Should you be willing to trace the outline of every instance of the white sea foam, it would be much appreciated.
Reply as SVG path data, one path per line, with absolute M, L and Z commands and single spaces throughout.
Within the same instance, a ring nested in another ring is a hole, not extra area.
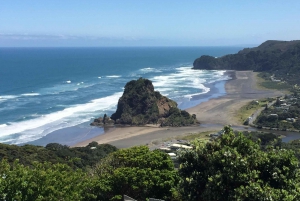
M 229 78 L 228 76 L 224 76 L 225 71 L 215 71 L 199 70 L 195 70 L 191 69 L 191 66 L 182 67 L 176 68 L 176 72 L 168 74 L 157 76 L 150 78 L 152 80 L 156 90 L 161 91 L 165 96 L 167 92 L 168 93 L 175 95 L 175 91 L 180 91 L 182 97 L 189 98 L 193 96 L 208 93 L 211 89 L 204 85 L 207 83 L 214 82 L 222 80 L 228 80 Z M 182 89 L 191 89 L 193 88 L 195 90 L 184 92 Z
M 154 69 L 149 67 L 147 68 L 140 69 L 143 71 L 146 71 Z
M 8 125 L 6 124 L 0 124 L 0 128 L 5 127 Z
M 101 79 L 103 77 L 100 76 L 97 78 Z
M 14 139 L 16 144 L 23 143 L 38 139 L 56 130 L 76 125 L 88 121 L 95 111 L 106 111 L 115 108 L 118 100 L 122 93 L 120 92 L 107 97 L 96 99 L 89 102 L 85 104 L 81 104 L 75 105 L 60 111 L 55 112 L 33 119 L 23 121 L 19 122 L 11 122 L 10 125 L 4 126 L 0 128 L 0 138 L 5 138 L 6 141 L 10 134 L 11 135 L 18 133 L 22 135 L 17 139 Z
M 69 84 L 72 82 L 69 80 L 67 81 L 65 82 Z
M 161 70 L 153 68 L 147 67 L 149 68 L 143 68 L 138 71 L 140 71 L 144 73 L 157 72 L 163 72 Z
M 173 89 L 174 88 L 169 88 L 163 87 L 165 88 L 159 88 L 159 92 L 172 91 Z
M 122 76 L 119 75 L 110 75 L 105 77 L 109 78 L 118 78 Z
M 232 78 L 227 75 L 224 75 L 226 71 L 221 71 L 213 70 L 215 71 L 211 71 L 213 75 L 213 78 L 215 78 L 209 81 L 208 82 L 208 83 L 212 83 L 218 81 L 228 80 Z
M 13 95 L 4 95 L 0 96 L 0 101 L 3 100 L 7 100 L 16 98 L 19 96 Z
M 76 83 L 62 84 L 54 85 L 53 87 L 41 88 L 38 92 L 43 95 L 48 94 L 57 94 L 69 91 L 75 91 L 82 88 L 87 88 L 93 86 L 98 83 L 89 83 L 87 84 L 83 82 L 78 82 L 80 83 Z
M 210 88 L 206 87 L 203 85 L 202 84 L 203 87 L 202 88 L 203 92 L 191 94 L 184 95 L 185 98 L 189 98 L 190 99 L 194 96 L 195 96 L 207 93 L 210 91 Z
M 21 96 L 39 96 L 41 94 L 37 93 L 23 93 L 25 94 L 21 94 Z

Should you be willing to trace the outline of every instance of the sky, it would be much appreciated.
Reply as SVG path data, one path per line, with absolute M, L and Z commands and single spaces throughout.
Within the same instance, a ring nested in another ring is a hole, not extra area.
M 299 24 L 300 14 L 300 0 L 294 0 L 283 1 L 275 0 L 156 0 L 53 0 L 49 1 L 35 0 L 0 0 L 0 47 L 93 47 L 116 46 L 222 46 L 257 45 L 267 40 L 295 40 L 300 39 L 300 28 Z

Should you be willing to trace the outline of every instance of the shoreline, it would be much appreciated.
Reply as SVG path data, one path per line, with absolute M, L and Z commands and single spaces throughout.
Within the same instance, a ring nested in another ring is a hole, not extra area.
M 282 95 L 281 92 L 273 90 L 262 90 L 257 87 L 256 73 L 249 71 L 228 71 L 232 77 L 232 79 L 226 81 L 225 86 L 226 95 L 213 97 L 190 108 L 186 109 L 190 114 L 196 114 L 197 119 L 201 122 L 200 126 L 180 127 L 165 127 L 161 128 L 157 126 L 151 125 L 136 127 L 126 127 L 110 129 L 105 133 L 90 139 L 78 143 L 72 146 L 85 146 L 94 140 L 100 144 L 108 143 L 117 146 L 118 148 L 122 148 L 139 145 L 146 144 L 152 141 L 183 135 L 189 133 L 193 133 L 217 130 L 222 129 L 224 125 L 232 124 L 234 126 L 242 126 L 235 120 L 234 115 L 238 109 L 250 101 L 262 98 L 272 97 Z M 199 95 L 196 99 L 201 100 L 201 95 Z
M 90 140 L 97 139 L 104 134 L 106 136 L 105 139 L 109 136 L 107 134 L 112 132 L 116 128 L 115 126 L 103 127 L 97 127 L 89 125 L 92 120 L 88 122 L 83 123 L 78 125 L 57 130 L 41 138 L 34 141 L 29 142 L 29 144 L 37 145 L 41 146 L 45 146 L 49 143 L 57 143 L 69 146 L 78 146 L 78 144 L 82 144 L 82 142 L 86 142 L 87 145 Z M 190 108 L 200 104 L 200 103 L 205 102 L 213 98 L 219 97 L 225 95 L 225 83 L 229 80 L 222 80 L 206 84 L 206 87 L 210 88 L 210 91 L 206 93 L 197 95 L 191 97 L 189 101 L 178 102 L 178 108 L 185 110 L 186 108 Z M 136 135 L 143 134 L 147 132 L 151 132 L 160 129 L 154 129 L 153 125 L 149 125 L 142 131 L 141 126 L 133 131 L 127 131 L 129 126 L 118 127 L 118 129 L 121 128 L 124 133 L 124 137 L 129 135 L 133 135 L 132 132 L 138 133 Z M 231 73 L 226 71 L 224 76 L 232 77 Z M 116 139 L 112 139 L 109 137 L 112 140 L 118 140 Z M 149 129 L 146 131 L 147 127 Z M 22 143 L 18 145 L 23 145 Z M 131 129 L 134 127 L 130 127 Z
M 189 133 L 195 133 L 220 130 L 226 125 L 230 124 L 240 129 L 245 129 L 245 126 L 241 125 L 234 117 L 239 108 L 251 100 L 282 95 L 281 91 L 269 90 L 263 90 L 256 86 L 257 82 L 256 73 L 251 71 L 234 71 L 230 70 L 225 72 L 232 79 L 219 81 L 205 85 L 211 89 L 208 93 L 192 96 L 189 102 L 183 104 L 179 104 L 179 109 L 184 109 L 191 114 L 195 114 L 200 124 L 199 126 L 179 127 L 165 127 L 161 128 L 155 125 L 136 126 L 110 127 L 95 127 L 89 126 L 89 123 L 85 123 L 75 126 L 55 131 L 52 133 L 29 143 L 34 145 L 45 146 L 49 143 L 58 143 L 73 147 L 83 146 L 87 145 L 94 140 L 100 144 L 108 143 L 120 148 L 124 148 L 139 145 L 151 144 L 153 141 L 185 135 Z
M 131 142 L 132 141 L 136 140 L 132 138 L 140 137 L 142 135 L 153 135 L 145 138 L 149 138 L 142 144 L 146 144 L 154 140 L 161 138 L 176 136 L 180 135 L 185 134 L 184 131 L 195 132 L 199 129 L 199 125 L 183 127 L 175 127 L 174 126 L 175 130 L 170 127 L 160 127 L 156 125 L 149 124 L 144 126 L 124 126 L 112 127 L 108 128 L 106 132 L 102 133 L 98 136 L 82 141 L 71 146 L 73 147 L 82 146 L 86 146 L 89 142 L 95 141 L 101 144 L 109 143 L 110 144 L 115 144 L 112 142 L 118 142 L 130 138 Z M 210 101 L 212 99 L 226 95 L 226 91 L 225 86 L 227 82 L 231 80 L 236 78 L 235 71 L 227 71 L 224 73 L 232 79 L 228 80 L 222 80 L 211 83 L 207 86 L 211 89 L 208 93 L 197 95 L 192 97 L 189 102 L 184 102 L 178 105 L 179 109 L 187 110 L 190 108 L 196 107 L 200 104 L 204 102 Z M 116 147 L 123 147 L 123 142 L 120 142 Z M 170 131 L 171 129 L 172 133 L 166 134 L 166 131 Z M 165 136 L 160 136 L 163 132 Z M 215 128 L 211 130 L 217 130 Z

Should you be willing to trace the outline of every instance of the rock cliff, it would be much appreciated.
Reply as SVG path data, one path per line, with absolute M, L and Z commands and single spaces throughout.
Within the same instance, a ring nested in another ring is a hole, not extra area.
M 177 103 L 174 101 L 162 95 L 158 92 L 154 91 L 154 87 L 151 81 L 147 79 L 140 78 L 137 80 L 133 80 L 127 83 L 125 86 L 124 92 L 121 98 L 119 99 L 116 112 L 112 114 L 111 119 L 115 121 L 116 124 L 141 125 L 150 124 L 159 124 L 162 126 L 185 126 L 189 125 L 196 124 L 196 116 L 188 113 L 177 108 Z

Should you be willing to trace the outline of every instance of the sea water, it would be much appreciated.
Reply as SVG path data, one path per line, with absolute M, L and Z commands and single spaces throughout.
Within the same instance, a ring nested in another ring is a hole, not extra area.
M 110 115 L 116 110 L 118 99 L 122 94 L 125 85 L 128 81 L 142 77 L 150 79 L 153 83 L 156 90 L 176 101 L 181 109 L 193 106 L 193 101 L 199 94 L 210 94 L 213 98 L 224 86 L 223 81 L 231 78 L 223 71 L 191 70 L 194 59 L 202 55 L 208 55 L 219 57 L 226 54 L 235 53 L 243 48 L 240 47 L 111 47 L 104 48 L 0 48 L 0 143 L 16 144 L 27 143 L 46 138 L 49 134 L 61 131 L 67 136 L 75 132 L 74 126 L 82 125 L 88 127 L 93 118 L 101 117 L 105 114 Z M 219 91 L 211 90 L 218 87 Z

